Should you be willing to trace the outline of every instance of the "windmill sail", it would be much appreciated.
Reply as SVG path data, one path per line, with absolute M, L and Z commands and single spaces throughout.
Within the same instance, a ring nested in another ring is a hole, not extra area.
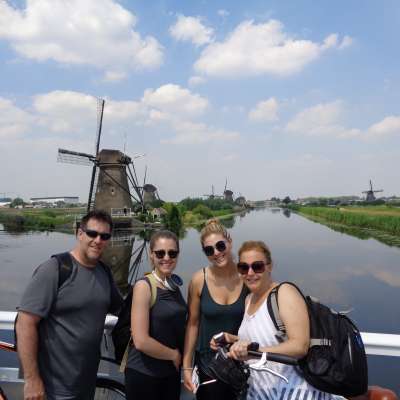
M 58 154 L 57 161 L 59 162 L 84 165 L 90 166 L 93 165 L 93 162 L 95 158 L 94 156 L 86 153 L 72 151 L 64 149 L 59 148 L 58 150 Z

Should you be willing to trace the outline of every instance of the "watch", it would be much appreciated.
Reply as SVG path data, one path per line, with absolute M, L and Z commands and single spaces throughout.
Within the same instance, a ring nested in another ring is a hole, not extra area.
M 258 351 L 260 346 L 258 342 L 251 342 L 248 346 L 248 351 Z

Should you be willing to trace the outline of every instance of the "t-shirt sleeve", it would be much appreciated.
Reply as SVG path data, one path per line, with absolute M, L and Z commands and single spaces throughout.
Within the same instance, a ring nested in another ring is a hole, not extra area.
M 40 265 L 34 272 L 30 282 L 26 288 L 21 300 L 20 305 L 17 307 L 18 311 L 22 311 L 29 312 L 42 318 L 47 317 L 57 295 L 58 287 L 58 275 L 57 260 L 54 258 L 51 259 Z

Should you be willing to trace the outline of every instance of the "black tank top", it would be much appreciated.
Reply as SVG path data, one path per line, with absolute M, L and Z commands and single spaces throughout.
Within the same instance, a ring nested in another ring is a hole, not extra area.
M 197 352 L 204 353 L 210 352 L 210 341 L 213 335 L 223 331 L 237 335 L 245 310 L 245 299 L 248 293 L 247 287 L 243 284 L 241 292 L 238 298 L 234 303 L 226 305 L 222 305 L 215 302 L 212 298 L 209 291 L 206 279 L 206 272 L 203 268 L 204 278 L 204 283 L 200 297 L 200 323 L 198 340 L 197 345 Z
M 156 340 L 168 347 L 179 349 L 180 353 L 183 353 L 184 338 L 187 315 L 187 306 L 183 298 L 179 289 L 173 291 L 165 289 L 157 288 L 157 296 L 156 301 L 149 311 L 149 335 Z M 162 360 L 151 357 L 139 351 L 133 345 L 129 352 L 127 367 L 151 376 L 164 377 L 176 374 L 176 370 L 172 362 L 168 360 Z

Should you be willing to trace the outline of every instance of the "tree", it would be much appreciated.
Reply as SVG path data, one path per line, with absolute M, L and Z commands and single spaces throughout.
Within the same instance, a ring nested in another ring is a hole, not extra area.
M 287 196 L 281 201 L 286 205 L 287 205 L 292 202 L 291 201 L 291 200 L 289 196 Z
M 22 198 L 16 197 L 18 198 L 13 199 L 10 205 L 10 207 L 14 208 L 18 206 L 23 206 L 25 204 Z

